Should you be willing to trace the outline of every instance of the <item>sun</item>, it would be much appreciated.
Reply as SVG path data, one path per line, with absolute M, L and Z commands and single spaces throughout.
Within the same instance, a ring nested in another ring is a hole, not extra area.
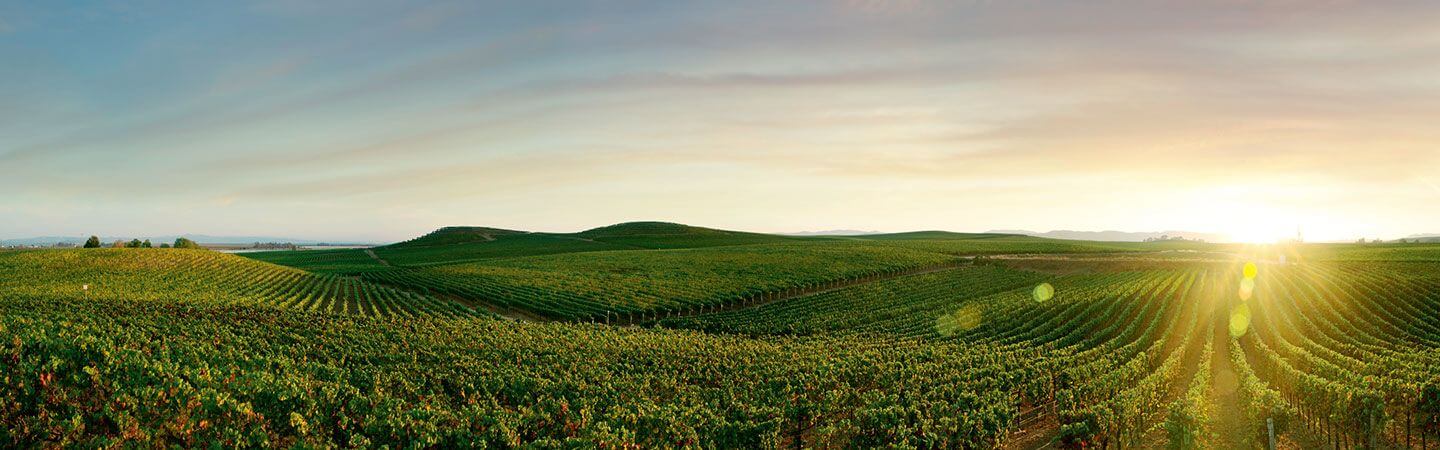
M 1231 242 L 1262 244 L 1277 243 L 1295 237 L 1297 232 L 1297 224 L 1294 220 L 1261 208 L 1253 208 L 1231 216 L 1233 222 L 1229 223 L 1225 232 Z
M 1252 200 L 1236 199 L 1234 195 L 1214 195 L 1189 204 L 1186 213 L 1194 222 L 1194 226 L 1213 230 L 1221 234 L 1230 242 L 1258 244 L 1270 244 L 1297 237 L 1299 223 L 1299 215 L 1281 205 L 1275 205 Z
M 1252 227 L 1233 231 L 1226 233 L 1230 241 L 1240 243 L 1263 244 L 1277 243 L 1291 236 L 1281 231 L 1277 231 L 1271 227 Z

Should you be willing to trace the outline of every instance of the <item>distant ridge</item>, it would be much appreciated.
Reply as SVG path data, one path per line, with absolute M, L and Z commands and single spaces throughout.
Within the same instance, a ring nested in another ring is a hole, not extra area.
M 1182 237 L 1188 239 L 1201 239 L 1212 242 L 1222 242 L 1226 240 L 1225 236 L 1220 234 L 1183 231 L 1137 232 L 1114 231 L 1116 230 L 1096 231 L 1056 230 L 1045 232 L 1038 232 L 1026 230 L 993 230 L 988 233 L 1020 234 L 1030 236 L 1056 239 L 1075 240 L 1121 242 L 1140 242 L 1149 239 L 1157 239 L 1163 236 L 1174 237 Z
M 788 242 L 797 238 L 770 234 L 714 229 L 661 221 L 628 222 L 595 228 L 570 235 L 574 237 L 625 246 L 656 249 L 675 248 L 692 248 L 716 246 Z
M 968 240 L 1025 237 L 1016 233 L 998 233 L 994 232 L 980 233 L 968 233 L 934 230 L 920 231 L 878 234 L 863 236 L 864 239 L 879 240 Z
M 860 236 L 867 235 L 882 234 L 882 232 L 873 230 L 869 231 L 855 230 L 826 230 L 824 231 L 805 231 L 786 233 L 778 233 L 782 235 L 793 236 Z
M 527 234 L 530 232 L 487 227 L 473 226 L 446 226 L 416 238 L 388 245 L 390 247 L 429 246 L 485 241 L 493 241 L 498 236 L 503 236 Z
M 1440 234 L 1413 234 L 1402 238 L 1407 241 L 1414 242 L 1435 243 L 1440 241 Z
M 676 223 L 656 221 L 638 221 L 609 225 L 572 233 L 533 232 L 478 226 L 450 226 L 441 228 L 420 237 L 382 247 L 386 249 L 397 249 L 467 245 L 477 250 L 481 246 L 491 248 L 507 246 L 533 246 L 543 242 L 547 253 L 643 248 L 655 249 L 694 248 L 716 246 L 790 242 L 800 238 L 787 236 L 706 228 Z
M 671 222 L 653 221 L 637 221 L 635 222 L 627 222 L 594 228 L 572 234 L 579 236 L 600 237 L 646 235 L 673 235 L 696 234 L 754 234 L 735 231 L 722 230 L 700 227 Z

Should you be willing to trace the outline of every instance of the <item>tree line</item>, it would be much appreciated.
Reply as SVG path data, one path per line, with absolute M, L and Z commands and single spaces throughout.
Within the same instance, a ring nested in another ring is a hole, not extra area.
M 117 240 L 107 247 L 115 248 L 151 248 L 155 247 L 150 240 L 131 239 L 131 241 Z M 197 242 L 183 237 L 175 239 L 174 244 L 166 243 L 161 243 L 158 248 L 198 249 L 202 248 Z M 99 248 L 106 247 L 97 236 L 92 235 L 87 240 L 82 248 Z

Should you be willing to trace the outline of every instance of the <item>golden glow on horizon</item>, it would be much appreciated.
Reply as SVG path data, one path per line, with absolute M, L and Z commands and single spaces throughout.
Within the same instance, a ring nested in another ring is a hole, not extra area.
M 1300 227 L 1306 220 L 1319 220 L 1323 218 L 1295 209 L 1293 202 L 1284 201 L 1284 196 L 1276 193 L 1277 187 L 1262 185 L 1210 187 L 1193 192 L 1183 201 L 1186 206 L 1183 215 L 1175 218 L 1182 222 L 1187 222 L 1186 227 L 1212 230 L 1224 236 L 1226 241 L 1240 243 L 1263 244 L 1275 243 L 1296 237 Z
M 1254 208 L 1245 210 L 1245 214 L 1234 217 L 1235 223 L 1224 232 L 1232 242 L 1259 244 L 1276 243 L 1296 236 L 1296 225 L 1294 221 L 1265 208 Z

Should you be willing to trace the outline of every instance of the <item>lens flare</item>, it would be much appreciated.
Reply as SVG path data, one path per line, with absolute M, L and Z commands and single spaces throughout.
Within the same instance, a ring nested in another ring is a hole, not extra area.
M 980 306 L 975 304 L 968 304 L 963 306 L 954 313 L 943 315 L 937 318 L 935 326 L 936 332 L 943 336 L 949 337 L 959 333 L 969 331 L 979 327 L 983 319 L 983 312 Z
M 1247 304 L 1241 304 L 1234 308 L 1230 314 L 1229 327 L 1229 331 L 1232 337 L 1238 338 L 1243 336 L 1247 333 L 1251 323 L 1252 315 L 1250 308 Z
M 1036 302 L 1043 303 L 1053 298 L 1055 291 L 1053 286 L 1048 283 L 1041 283 L 1034 288 L 1032 292 L 1032 297 Z
M 1243 270 L 1243 274 L 1246 279 L 1252 279 L 1256 277 L 1258 273 L 1258 267 L 1252 262 L 1247 262 L 1244 266 Z
M 1252 297 L 1255 284 L 1254 278 L 1246 278 L 1241 281 L 1238 294 L 1240 299 L 1243 301 L 1247 301 Z

